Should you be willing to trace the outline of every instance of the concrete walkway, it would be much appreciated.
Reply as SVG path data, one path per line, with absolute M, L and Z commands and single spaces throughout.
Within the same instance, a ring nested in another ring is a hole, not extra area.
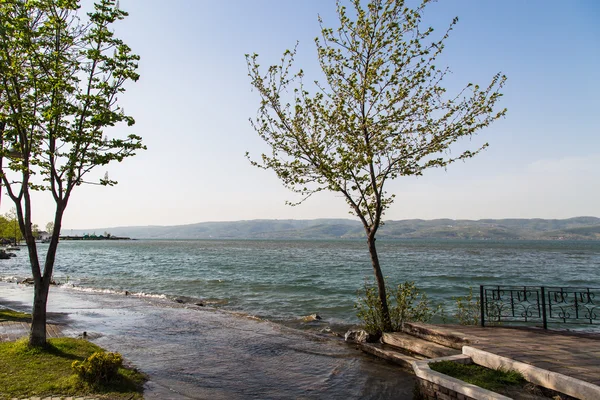
M 5 341 L 13 341 L 21 338 L 28 335 L 31 327 L 31 324 L 27 322 L 7 321 L 2 321 L 0 324 L 0 342 Z M 62 326 L 56 324 L 48 323 L 46 327 L 47 337 L 50 338 L 55 338 L 63 336 L 62 330 Z
M 431 325 L 414 323 L 410 325 L 417 330 L 430 331 L 430 333 L 454 338 L 458 346 L 466 345 L 517 361 L 585 381 L 600 386 L 600 333 L 589 333 L 545 330 L 537 328 L 483 327 L 452 325 Z

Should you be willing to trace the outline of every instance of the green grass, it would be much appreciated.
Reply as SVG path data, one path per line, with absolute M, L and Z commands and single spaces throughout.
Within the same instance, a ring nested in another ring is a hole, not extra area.
M 31 315 L 26 313 L 19 312 L 7 309 L 1 308 L 0 309 L 0 322 L 9 321 L 23 321 L 27 322 L 31 320 Z
M 496 392 L 500 392 L 505 388 L 511 386 L 521 386 L 527 383 L 520 372 L 514 371 L 496 370 L 487 368 L 474 364 L 462 364 L 450 361 L 438 361 L 440 362 L 430 363 L 429 367 L 433 370 L 477 386 Z
M 13 342 L 0 342 L 0 399 L 10 399 L 15 397 L 44 396 L 54 395 L 63 396 L 84 396 L 89 395 L 100 398 L 121 399 L 142 399 L 142 388 L 145 378 L 140 372 L 130 369 L 120 368 L 118 378 L 109 385 L 100 387 L 92 387 L 77 376 L 71 366 L 74 360 L 83 360 L 95 352 L 104 350 L 94 344 L 82 339 L 64 338 L 48 339 L 48 348 L 29 348 L 26 338 Z

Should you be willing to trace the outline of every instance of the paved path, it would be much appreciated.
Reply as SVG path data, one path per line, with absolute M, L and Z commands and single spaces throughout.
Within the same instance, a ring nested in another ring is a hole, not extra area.
M 0 324 L 0 342 L 5 341 L 13 341 L 28 335 L 30 330 L 31 324 L 27 322 L 6 321 L 2 321 Z M 62 327 L 59 325 L 48 323 L 46 329 L 48 339 L 49 338 L 55 338 L 63 336 L 62 331 Z
M 428 325 L 441 333 L 450 334 L 463 337 L 470 342 L 469 346 L 541 368 L 595 384 L 600 386 L 600 333 L 583 333 L 560 331 L 545 330 L 534 328 L 482 327 L 450 325 Z

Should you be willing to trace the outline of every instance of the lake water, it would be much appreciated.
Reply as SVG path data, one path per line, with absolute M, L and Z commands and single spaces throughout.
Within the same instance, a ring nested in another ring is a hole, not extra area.
M 58 282 L 67 282 L 78 290 L 120 292 L 175 298 L 181 297 L 190 302 L 202 301 L 207 304 L 238 311 L 274 321 L 292 323 L 309 314 L 318 313 L 326 324 L 346 326 L 357 322 L 353 305 L 357 297 L 357 291 L 372 274 L 366 242 L 356 241 L 170 240 L 137 240 L 133 241 L 64 241 L 60 243 L 54 277 Z M 378 240 L 378 247 L 383 272 L 391 284 L 411 280 L 435 302 L 443 304 L 448 314 L 452 314 L 453 297 L 467 294 L 470 286 L 476 289 L 480 284 L 568 286 L 600 287 L 600 242 L 561 241 L 390 241 Z M 30 276 L 26 248 L 22 248 L 15 259 L 0 261 L 0 280 L 9 281 Z M 47 245 L 40 244 L 40 252 L 44 253 Z
M 150 376 L 144 395 L 148 400 L 229 399 L 412 399 L 413 376 L 393 365 L 364 354 L 331 335 L 319 332 L 327 325 L 339 331 L 357 322 L 353 307 L 358 289 L 372 274 L 366 244 L 359 241 L 140 241 L 110 242 L 60 242 L 54 278 L 64 284 L 51 288 L 48 306 L 50 320 L 66 323 L 66 334 L 74 336 L 86 330 L 94 342 L 112 351 L 120 351 L 128 360 Z M 443 304 L 451 314 L 453 296 L 465 295 L 470 288 L 482 284 L 587 286 L 600 287 L 600 242 L 382 241 L 378 245 L 383 270 L 390 282 L 414 281 L 434 301 Z M 26 249 L 22 248 L 16 258 L 0 262 L 0 304 L 24 311 L 30 310 L 32 295 L 31 286 L 10 283 L 30 276 Z M 314 313 L 321 314 L 323 321 L 304 324 L 300 317 Z M 193 305 L 200 301 L 216 308 Z M 40 245 L 40 252 L 44 253 L 48 245 Z

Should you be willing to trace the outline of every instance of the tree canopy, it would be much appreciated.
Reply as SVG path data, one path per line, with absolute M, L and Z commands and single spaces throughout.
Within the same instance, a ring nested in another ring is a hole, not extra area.
M 19 241 L 23 238 L 18 222 L 15 209 L 12 209 L 4 215 L 0 215 L 0 239 L 11 241 Z
M 127 13 L 121 10 L 115 0 L 99 0 L 85 17 L 81 15 L 79 0 L 3 0 L 0 4 L 0 177 L 9 198 L 14 202 L 20 227 L 28 246 L 35 287 L 32 334 L 29 341 L 33 344 L 45 344 L 45 305 L 49 283 L 51 279 L 62 218 L 74 188 L 85 183 L 112 185 L 116 183 L 105 175 L 94 182 L 85 179 L 94 168 L 125 159 L 144 147 L 139 136 L 133 134 L 123 137 L 110 137 L 107 129 L 121 123 L 132 126 L 135 120 L 119 106 L 118 98 L 125 90 L 125 82 L 138 80 L 137 65 L 139 59 L 123 41 L 114 35 L 112 24 L 126 17 Z M 42 269 L 39 261 L 32 228 L 32 191 L 49 191 L 56 205 L 51 242 Z

